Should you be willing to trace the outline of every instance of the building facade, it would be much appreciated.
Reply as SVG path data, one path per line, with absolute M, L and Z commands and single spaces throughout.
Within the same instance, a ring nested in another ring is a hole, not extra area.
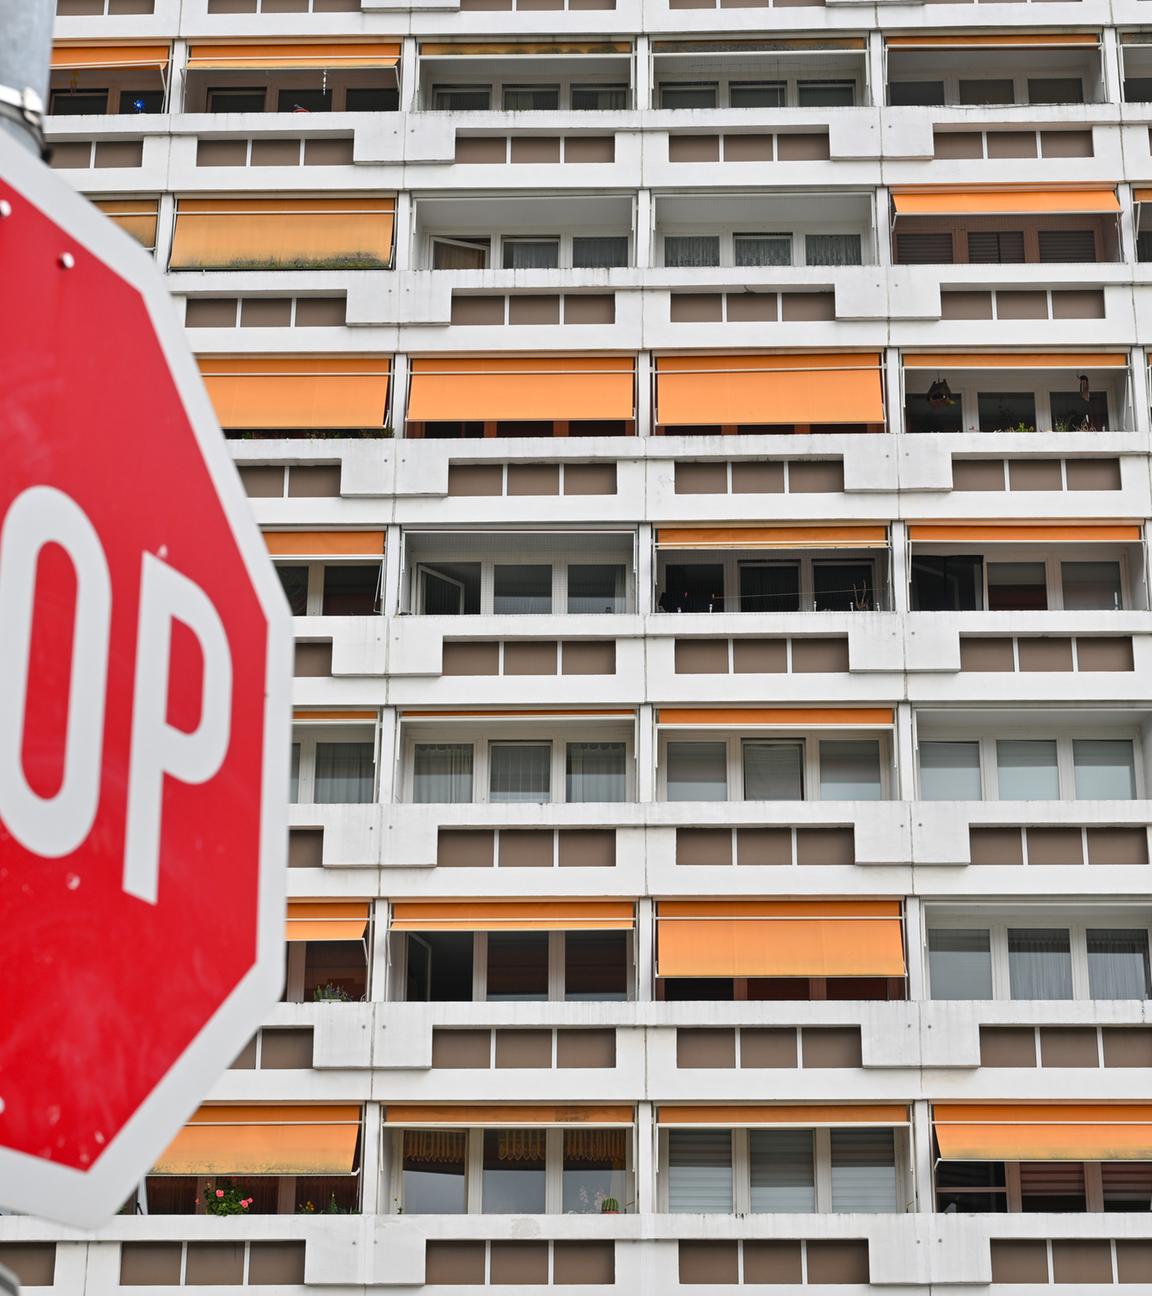
M 1152 517 L 1147 339 L 1152 339 L 1152 19 L 1141 0 L 930 4 L 585 0 L 60 0 L 48 127 L 55 163 L 162 265 L 296 619 L 295 739 L 285 998 L 114 1222 L 88 1236 L 22 1216 L 0 1218 L 0 1255 L 32 1290 L 270 1286 L 287 1293 L 577 1287 L 593 1295 L 752 1288 L 845 1292 L 1152 1291 L 1152 1019 L 1149 1014 L 1152 643 L 1145 530 Z

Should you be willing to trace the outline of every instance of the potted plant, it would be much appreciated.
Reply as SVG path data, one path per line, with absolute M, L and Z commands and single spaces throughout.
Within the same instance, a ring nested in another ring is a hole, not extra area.
M 202 1196 L 206 1215 L 226 1216 L 246 1214 L 253 1203 L 253 1198 L 244 1196 L 242 1191 L 231 1179 L 218 1179 L 213 1183 L 209 1183 L 204 1187 Z
M 316 986 L 313 996 L 314 1002 L 347 1002 L 351 999 L 349 993 L 341 986 L 332 982 L 326 982 Z
M 602 1214 L 616 1214 L 620 1213 L 620 1206 L 618 1200 L 614 1197 L 609 1196 L 602 1199 L 600 1209 Z

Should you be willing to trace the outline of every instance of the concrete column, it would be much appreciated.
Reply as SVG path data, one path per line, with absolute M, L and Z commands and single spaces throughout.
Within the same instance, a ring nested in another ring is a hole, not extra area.
M 174 233 L 176 201 L 175 196 L 170 192 L 164 192 L 159 195 L 158 214 L 156 232 L 156 244 L 154 256 L 157 265 L 162 272 L 167 269 Z
M 381 608 L 382 616 L 389 617 L 397 615 L 400 607 L 401 583 L 401 528 L 395 524 L 386 527 L 383 587 L 382 591 Z
M 637 786 L 637 801 L 642 802 L 655 802 L 656 772 L 655 721 L 655 708 L 646 702 L 638 707 L 637 736 L 636 742 Z
M 634 105 L 636 109 L 645 110 L 652 108 L 652 83 L 650 37 L 644 33 L 636 36 L 635 47 L 635 72 Z
M 1123 75 L 1117 28 L 1113 26 L 1103 27 L 1101 45 L 1103 94 L 1105 101 L 1112 104 L 1117 104 L 1123 101 L 1122 87 Z
M 904 383 L 898 348 L 888 348 L 884 351 L 885 375 L 885 406 L 889 433 L 902 434 L 905 430 L 903 399 Z
M 391 423 L 395 439 L 401 439 L 404 434 L 405 419 L 409 382 L 410 367 L 408 355 L 398 352 L 393 356 L 390 389 Z
M 405 271 L 412 268 L 413 256 L 412 223 L 412 204 L 410 191 L 402 190 L 396 196 L 395 202 L 393 263 L 395 271 Z
M 415 37 L 408 36 L 402 40 L 399 73 L 399 108 L 402 113 L 414 112 L 417 108 L 418 86 L 417 42 Z
M 185 111 L 185 87 L 189 46 L 187 40 L 175 40 L 173 44 L 167 73 L 168 83 L 167 89 L 168 93 L 167 104 L 169 113 L 177 113 Z
M 637 924 L 635 936 L 636 953 L 634 962 L 636 979 L 635 998 L 637 1002 L 650 1002 L 653 996 L 654 958 L 655 941 L 654 924 L 654 902 L 649 898 L 641 898 L 637 905 Z
M 637 1104 L 636 1123 L 635 1204 L 633 1208 L 637 1213 L 648 1214 L 654 1213 L 656 1206 L 655 1125 L 655 1110 L 652 1102 L 642 1101 Z
M 868 87 L 871 105 L 882 106 L 886 103 L 886 75 L 883 32 L 878 30 L 870 33 L 868 39 L 867 62 Z
M 904 613 L 909 612 L 909 581 L 908 556 L 906 538 L 906 523 L 894 520 L 891 525 L 891 560 L 892 602 L 893 612 Z
M 932 1213 L 934 1208 L 932 1139 L 932 1128 L 929 1103 L 923 1099 L 912 1103 L 911 1148 L 911 1161 L 913 1169 L 915 1202 L 914 1207 L 918 1213 Z
M 399 736 L 397 711 L 395 707 L 386 706 L 381 709 L 377 732 L 378 801 L 386 805 L 397 800 L 398 789 L 395 785 L 395 781 Z
M 654 528 L 651 523 L 643 522 L 638 525 L 637 532 L 636 577 L 636 599 L 637 611 L 642 615 L 654 613 L 653 599 L 655 574 L 654 567 L 655 557 L 653 547 Z M 640 800 L 651 799 L 639 796 Z
M 653 367 L 651 352 L 643 351 L 636 356 L 636 434 L 641 437 L 651 436 L 653 432 L 653 397 L 652 374 Z
M 361 1142 L 361 1211 L 364 1216 L 380 1213 L 381 1186 L 380 1180 L 381 1110 L 380 1103 L 369 1102 L 365 1104 Z
M 896 796 L 903 800 L 913 800 L 915 793 L 915 758 L 912 713 L 911 704 L 902 701 L 895 707 L 895 725 L 894 732 L 896 776 Z
M 635 213 L 636 224 L 635 235 L 635 263 L 638 268 L 648 268 L 652 266 L 653 244 L 653 212 L 651 191 L 645 187 L 637 190 Z

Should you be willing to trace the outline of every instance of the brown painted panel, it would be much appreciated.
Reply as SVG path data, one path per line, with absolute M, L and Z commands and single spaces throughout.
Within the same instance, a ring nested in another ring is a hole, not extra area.
M 485 1282 L 486 1246 L 484 1242 L 428 1241 L 426 1247 L 425 1282 L 429 1285 L 466 1285 L 483 1286 Z
M 448 496 L 500 496 L 503 492 L 503 468 L 499 465 L 465 464 L 450 464 L 448 472 Z
M 592 1030 L 558 1030 L 556 1045 L 556 1067 L 564 1069 L 613 1069 L 616 1065 L 616 1033 L 614 1029 Z
M 729 641 L 725 639 L 677 639 L 674 645 L 675 674 L 727 674 L 729 670 Z
M 797 1032 L 792 1028 L 745 1028 L 741 1030 L 740 1047 L 741 1067 L 747 1069 L 790 1069 L 798 1067 Z
M 492 867 L 494 860 L 494 843 L 495 835 L 492 830 L 462 830 L 440 829 L 438 833 L 437 867 Z
M 733 462 L 732 469 L 732 493 L 737 494 L 754 494 L 758 493 L 777 494 L 784 492 L 784 466 L 782 462 L 764 461 Z
M 1023 852 L 1021 830 L 1016 827 L 973 827 L 969 830 L 971 863 L 975 865 L 1019 865 L 1023 863 Z
M 528 676 L 555 675 L 557 671 L 557 641 L 506 641 L 504 645 L 504 655 L 503 672 L 504 676 Z
M 550 829 L 501 829 L 499 839 L 499 867 L 552 867 L 554 854 L 554 831 Z
M 1040 1035 L 1041 1066 L 1052 1068 L 1095 1068 L 1099 1066 L 1097 1030 L 1092 1027 L 1077 1028 L 1065 1027 L 1041 1027 Z
M 787 672 L 787 642 L 782 638 L 777 639 L 733 639 L 733 669 L 736 674 L 781 674 Z
M 1024 637 L 1018 640 L 1019 669 L 1023 672 L 1071 672 L 1073 668 L 1071 639 L 1065 637 L 1045 636 L 1032 638 Z
M 720 139 L 719 135 L 670 135 L 668 140 L 669 152 L 669 163 L 702 163 L 719 161 Z
M 1026 828 L 1029 864 L 1034 865 L 1079 865 L 1084 862 L 1081 829 L 1074 827 L 1033 827 Z
M 1008 461 L 1009 477 L 1009 489 L 1016 491 L 1059 491 L 1063 489 L 1062 482 L 1061 461 L 1057 459 L 1015 459 Z
M 559 464 L 508 464 L 507 492 L 509 496 L 553 496 L 559 494 Z
M 732 834 L 729 828 L 687 828 L 681 827 L 676 829 L 676 865 L 683 866 L 731 865 L 732 860 Z
M 616 671 L 616 643 L 612 640 L 605 641 L 564 641 L 562 645 L 562 674 L 567 675 L 614 675 Z
M 187 1245 L 185 1285 L 242 1285 L 243 1279 L 245 1246 L 243 1242 L 205 1242 L 189 1241 Z
M 804 1027 L 801 1032 L 802 1054 L 802 1065 L 806 1068 L 853 1068 L 862 1066 L 862 1053 L 861 1032 L 859 1027 L 842 1027 L 828 1028 Z
M 980 1032 L 980 1064 L 985 1067 L 1006 1068 L 1032 1068 L 1036 1066 L 1036 1046 L 1034 1029 L 1029 1027 L 981 1027 Z
M 1139 865 L 1148 863 L 1148 849 L 1147 830 L 1143 827 L 1118 827 L 1088 827 L 1087 832 L 1088 862 L 1093 865 Z
M 868 1244 L 866 1240 L 811 1240 L 806 1243 L 807 1255 L 807 1279 L 809 1284 L 827 1283 L 831 1284 L 868 1283 L 870 1279 Z
M 735 1029 L 697 1029 L 679 1028 L 676 1034 L 677 1068 L 731 1069 L 736 1066 Z
M 558 835 L 558 867 L 616 867 L 616 829 L 561 829 Z
M 848 637 L 792 638 L 792 673 L 813 673 L 846 672 L 849 668 Z
M 613 463 L 577 464 L 569 463 L 564 466 L 563 494 L 568 495 L 617 495 L 617 465 Z
M 282 1028 L 264 1027 L 261 1032 L 261 1069 L 311 1070 L 313 1064 L 313 1028 Z
M 1152 1027 L 1103 1027 L 1102 1032 L 1102 1046 L 1104 1066 L 1122 1068 L 1131 1067 L 1152 1068 Z
M 1074 1240 L 1055 1239 L 1052 1243 L 1052 1274 L 1054 1283 L 1087 1284 L 1110 1284 L 1112 1280 L 1112 1264 L 1111 1243 L 1107 1240 L 1078 1239 Z
M 993 1283 L 1048 1283 L 1048 1265 L 1047 1244 L 1044 1240 L 992 1239 L 990 1243 L 991 1255 L 992 1279 Z
M 758 1241 L 748 1240 L 743 1243 L 744 1284 L 802 1284 L 802 1242 L 793 1240 L 781 1241 Z
M 797 863 L 801 865 L 851 865 L 855 863 L 855 852 L 854 829 L 850 826 L 835 827 L 799 827 L 796 831 Z
M 177 1243 L 122 1242 L 120 1256 L 120 1286 L 176 1285 L 180 1283 L 182 1256 L 182 1245 Z M 7 1253 L 0 1256 L 3 1261 L 8 1262 L 9 1258 Z
M 1010 672 L 1014 670 L 1013 647 L 1011 638 L 974 637 L 961 635 L 960 640 L 960 649 L 961 671 L 996 672 Z
M 582 1241 L 576 1242 L 564 1242 L 558 1241 L 553 1244 L 553 1285 L 613 1285 L 615 1281 L 615 1243 Z
M 1110 637 L 1081 637 L 1077 639 L 1077 664 L 1080 671 L 1109 671 L 1130 672 L 1134 670 L 1133 644 L 1131 637 L 1125 636 Z
M 683 1285 L 721 1285 L 736 1284 L 739 1280 L 739 1258 L 737 1242 L 694 1241 L 680 1240 L 679 1245 L 679 1282 Z
M 451 1030 L 434 1028 L 432 1032 L 432 1069 L 488 1069 L 491 1065 L 491 1033 L 487 1030 Z
M 496 1030 L 495 1035 L 495 1064 L 498 1069 L 546 1069 L 552 1067 L 552 1032 L 548 1030 Z
M 685 495 L 712 494 L 726 494 L 728 490 L 728 466 L 726 462 L 696 462 L 687 461 L 676 463 L 674 469 L 675 493 Z
M 737 829 L 736 837 L 738 866 L 790 866 L 793 860 L 792 834 L 790 829 L 783 827 L 743 827 Z
M 458 642 L 444 641 L 441 674 L 445 676 L 494 676 L 499 674 L 499 662 L 500 644 L 495 641 L 470 641 Z

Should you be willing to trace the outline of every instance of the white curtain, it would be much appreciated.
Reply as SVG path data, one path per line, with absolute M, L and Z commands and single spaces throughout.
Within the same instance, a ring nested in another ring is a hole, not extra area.
M 557 240 L 524 241 L 515 240 L 503 242 L 503 265 L 505 269 L 548 269 L 557 268 L 559 264 L 559 245 Z
M 346 742 L 342 743 L 318 743 L 316 749 L 314 801 L 323 804 L 351 804 L 372 802 L 374 794 L 374 745 L 369 742 Z
M 582 236 L 573 238 L 573 268 L 601 268 L 624 267 L 628 265 L 629 240 L 627 236 Z
M 743 743 L 744 785 L 745 800 L 803 800 L 803 743 L 790 741 L 784 742 L 749 740 Z
M 490 801 L 502 803 L 543 802 L 550 800 L 551 745 L 547 743 L 493 743 L 489 750 L 490 772 Z
M 467 803 L 473 800 L 473 749 L 471 744 L 417 744 L 414 755 L 414 772 L 413 801 L 417 803 Z
M 815 1193 L 813 1147 L 813 1132 L 809 1130 L 756 1130 L 749 1133 L 751 1208 L 753 1212 L 780 1213 L 810 1212 L 815 1210 Z
M 625 800 L 626 771 L 626 746 L 623 742 L 611 743 L 580 742 L 567 744 L 567 777 L 566 798 L 567 802 L 621 802 Z
M 668 1205 L 670 1213 L 731 1213 L 733 1205 L 731 1132 L 727 1131 L 698 1131 L 674 1130 L 669 1133 Z
M 1069 933 L 1067 929 L 1024 928 L 1008 930 L 1009 973 L 1011 997 L 1015 1000 L 1072 999 L 1072 974 Z
M 670 742 L 667 747 L 667 800 L 672 801 L 712 800 L 719 801 L 727 800 L 726 749 L 725 743 L 697 742 Z
M 806 264 L 810 266 L 845 266 L 862 264 L 861 243 L 859 234 L 808 234 L 805 238 L 805 250 Z
M 1090 995 L 1093 1000 L 1143 1000 L 1149 997 L 1149 948 L 1147 931 L 1140 929 L 1117 930 L 1089 929 L 1087 933 L 1087 949 Z
M 928 934 L 929 966 L 932 998 L 938 1000 L 992 1000 L 992 980 L 990 934 L 987 929 L 943 929 L 931 929 Z
M 736 235 L 734 241 L 735 265 L 740 266 L 790 266 L 792 261 L 792 238 L 790 234 L 778 234 L 776 235 Z
M 714 267 L 719 265 L 720 255 L 720 241 L 718 236 L 702 236 L 666 236 L 664 240 L 664 263 L 666 267 Z
M 890 1129 L 832 1129 L 831 1134 L 831 1183 L 832 1211 L 838 1213 L 891 1213 L 897 1210 L 897 1181 L 894 1131 Z

